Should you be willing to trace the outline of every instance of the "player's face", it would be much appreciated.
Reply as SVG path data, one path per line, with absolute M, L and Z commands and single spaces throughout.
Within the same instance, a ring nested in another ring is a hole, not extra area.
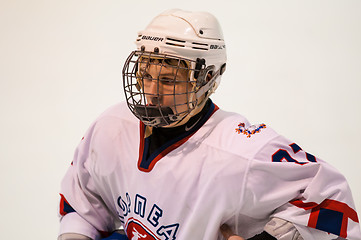
M 142 60 L 140 67 L 140 72 L 142 76 L 140 86 L 142 84 L 147 104 L 149 105 L 165 107 L 170 107 L 174 113 L 182 113 L 188 110 L 188 102 L 193 85 L 189 83 L 188 79 L 189 73 L 185 63 L 178 64 L 178 60 L 170 60 L 165 63 L 161 60 L 148 60 Z M 177 68 L 179 64 L 182 68 Z

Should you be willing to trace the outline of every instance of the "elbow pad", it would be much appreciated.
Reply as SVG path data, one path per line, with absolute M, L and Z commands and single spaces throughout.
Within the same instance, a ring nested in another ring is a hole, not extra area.
M 61 235 L 58 238 L 58 240 L 92 240 L 92 239 L 86 236 L 80 234 L 74 233 L 65 233 Z
M 264 228 L 265 231 L 276 238 L 278 240 L 303 240 L 303 238 L 300 234 L 296 228 L 292 223 L 282 219 L 278 218 L 272 218 L 266 225 Z

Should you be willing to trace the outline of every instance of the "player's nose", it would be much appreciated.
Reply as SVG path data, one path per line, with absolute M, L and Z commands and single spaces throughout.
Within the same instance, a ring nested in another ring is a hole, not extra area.
M 160 87 L 158 83 L 158 80 L 154 79 L 150 82 L 150 83 L 147 94 L 148 103 L 152 105 L 158 105 L 160 104 L 161 98 L 160 91 L 161 91 Z

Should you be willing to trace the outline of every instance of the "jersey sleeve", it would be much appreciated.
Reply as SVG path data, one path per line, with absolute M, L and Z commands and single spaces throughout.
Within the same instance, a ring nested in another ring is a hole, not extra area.
M 327 163 L 304 151 L 295 143 L 289 141 L 281 136 L 277 136 L 262 147 L 255 155 L 250 164 L 248 171 L 247 181 L 243 198 L 244 208 L 248 215 L 259 218 L 269 215 L 283 219 L 292 222 L 300 232 L 304 239 L 312 240 L 335 239 L 354 239 L 360 240 L 361 236 L 359 222 L 353 201 L 350 189 L 346 180 L 338 171 Z
M 61 185 L 59 213 L 60 221 L 60 231 L 59 235 L 70 232 L 82 234 L 96 240 L 108 235 L 107 234 L 116 229 L 114 217 L 108 209 L 97 189 L 92 172 L 93 166 L 91 148 L 92 142 L 96 136 L 96 124 L 94 124 L 87 132 L 76 149 L 73 160 L 62 181 Z

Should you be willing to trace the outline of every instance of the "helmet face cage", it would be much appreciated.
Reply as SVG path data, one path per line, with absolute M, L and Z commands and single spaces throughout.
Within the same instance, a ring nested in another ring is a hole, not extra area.
M 166 54 L 162 54 L 154 52 L 138 51 L 133 51 L 129 56 L 126 61 L 123 68 L 123 85 L 127 103 L 129 108 L 137 118 L 141 120 L 146 125 L 156 127 L 166 126 L 180 121 L 194 109 L 197 105 L 197 99 L 195 95 L 198 86 L 195 78 L 199 73 L 203 66 L 199 66 L 196 61 Z

